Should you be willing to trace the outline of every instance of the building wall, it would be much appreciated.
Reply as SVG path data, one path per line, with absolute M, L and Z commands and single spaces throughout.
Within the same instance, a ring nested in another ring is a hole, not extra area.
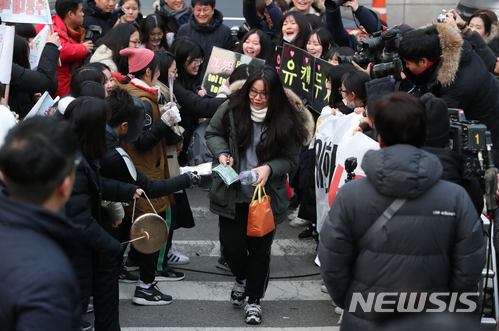
M 435 22 L 438 15 L 442 12 L 442 8 L 447 10 L 456 8 L 457 0 L 386 0 L 387 8 L 387 18 L 389 26 L 401 23 L 405 23 L 413 27 L 419 27 L 431 22 Z M 368 7 L 372 7 L 372 1 L 358 0 L 358 3 Z

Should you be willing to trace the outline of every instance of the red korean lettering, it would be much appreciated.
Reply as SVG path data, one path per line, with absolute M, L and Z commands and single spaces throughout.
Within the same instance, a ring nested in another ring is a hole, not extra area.
M 10 9 L 11 1 L 12 0 L 0 0 L 0 13 L 2 13 L 3 9 L 7 9 L 6 10 Z
M 15 14 L 19 14 L 24 12 L 25 11 L 24 0 L 14 0 L 13 5 L 13 13 Z

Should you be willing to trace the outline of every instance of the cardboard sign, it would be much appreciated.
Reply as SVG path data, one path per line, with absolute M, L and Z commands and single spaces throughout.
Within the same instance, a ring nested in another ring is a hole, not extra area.
M 25 117 L 24 119 L 26 119 L 35 116 L 48 116 L 49 114 L 50 109 L 54 104 L 55 102 L 48 93 L 46 90 L 45 92 L 40 98 L 30 111 Z
M 313 108 L 319 111 L 321 111 L 324 107 L 329 105 L 329 95 L 328 91 L 326 87 L 327 81 L 327 74 L 330 69 L 333 65 L 319 58 L 315 58 L 314 75 L 314 89 Z
M 30 66 L 32 70 L 36 70 L 37 67 L 40 59 L 40 57 L 45 46 L 47 38 L 48 38 L 49 34 L 49 26 L 45 25 L 43 29 L 39 32 L 29 45 L 30 49 Z
M 52 24 L 52 19 L 48 0 L 0 0 L 0 16 L 3 22 L 27 23 L 40 24 Z
M 221 85 L 225 84 L 227 80 L 235 69 L 242 64 L 245 64 L 255 66 L 262 66 L 266 63 L 264 60 L 233 52 L 214 46 L 208 63 L 206 67 L 206 71 L 201 86 L 209 96 L 215 97 L 219 90 Z
M 277 72 L 279 72 L 280 68 L 281 61 L 283 48 L 282 46 L 276 46 L 275 49 L 274 56 L 273 58 L 274 62 L 273 64 Z
M 303 100 L 308 100 L 311 104 L 313 101 L 313 81 L 312 81 L 314 66 L 314 57 L 310 54 L 292 45 L 285 43 L 283 47 L 280 70 L 279 71 L 279 75 L 285 88 L 289 88 Z
M 307 100 L 308 102 L 317 113 L 320 113 L 323 107 L 328 105 L 329 101 L 329 96 L 326 89 L 327 77 L 327 73 L 332 66 L 331 64 L 319 58 L 317 58 L 305 51 L 289 44 L 285 43 L 283 47 L 282 55 L 280 65 L 279 74 L 284 87 L 289 88 L 303 100 Z
M 10 84 L 12 67 L 13 53 L 15 31 L 14 27 L 4 25 L 0 25 L 0 83 L 5 84 Z

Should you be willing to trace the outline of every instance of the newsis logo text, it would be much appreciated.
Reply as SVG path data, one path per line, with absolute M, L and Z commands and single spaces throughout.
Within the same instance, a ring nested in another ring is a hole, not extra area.
M 444 312 L 444 311 L 464 313 L 469 312 L 474 312 L 477 308 L 477 304 L 469 298 L 478 297 L 479 293 L 452 293 L 448 292 L 422 293 L 400 293 L 388 292 L 376 294 L 377 293 L 369 293 L 366 299 L 361 294 L 357 292 L 353 294 L 350 306 L 348 312 L 356 312 L 358 308 L 365 313 L 373 312 L 380 313 L 390 313 L 394 312 L 407 313 L 432 312 Z M 433 304 L 436 308 L 427 308 L 427 303 Z M 460 308 L 456 309 L 457 304 Z

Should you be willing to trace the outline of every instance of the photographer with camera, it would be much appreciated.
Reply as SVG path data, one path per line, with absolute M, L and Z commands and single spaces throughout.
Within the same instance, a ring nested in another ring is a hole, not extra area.
M 338 0 L 325 0 L 326 12 L 326 19 L 325 26 L 330 31 L 333 36 L 334 40 L 338 46 L 348 46 L 357 52 L 357 41 L 370 37 L 369 34 L 382 30 L 382 23 L 380 19 L 367 8 L 358 4 L 355 0 L 350 1 Z M 341 15 L 339 8 L 340 5 L 351 8 L 353 13 L 359 22 L 360 32 L 356 35 L 350 35 L 344 28 Z
M 496 149 L 499 147 L 499 89 L 496 78 L 490 73 L 479 55 L 474 52 L 471 43 L 446 23 L 439 23 L 408 32 L 404 36 L 399 47 L 399 56 L 405 63 L 407 79 L 411 82 L 413 93 L 421 95 L 431 91 L 435 96 L 445 100 L 449 108 L 456 108 L 464 110 L 467 120 L 476 120 L 486 125 L 492 136 L 492 141 Z
M 437 157 L 421 149 L 426 139 L 427 121 L 425 106 L 419 99 L 406 93 L 396 93 L 375 102 L 373 109 L 375 125 L 381 149 L 368 151 L 363 158 L 362 166 L 367 176 L 347 183 L 338 191 L 320 234 L 318 254 L 321 265 L 321 274 L 329 294 L 338 306 L 345 309 L 340 330 L 377 330 L 380 325 L 401 316 L 405 304 L 397 304 L 393 296 L 408 292 L 426 298 L 425 302 L 418 304 L 420 308 L 433 293 L 450 292 L 454 293 L 475 292 L 485 263 L 485 248 L 482 231 L 482 224 L 466 191 L 456 184 L 441 180 L 442 166 Z M 383 307 L 388 313 L 369 309 L 362 309 L 363 305 L 356 305 L 354 300 L 368 301 L 368 294 L 386 295 Z

